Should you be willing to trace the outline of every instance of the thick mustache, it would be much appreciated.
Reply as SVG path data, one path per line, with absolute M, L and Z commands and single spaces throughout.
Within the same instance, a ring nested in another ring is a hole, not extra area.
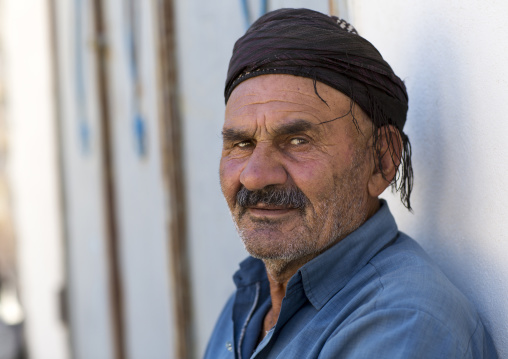
M 260 203 L 276 206 L 281 206 L 289 208 L 304 208 L 309 201 L 307 198 L 299 188 L 293 186 L 287 187 L 268 186 L 260 190 L 252 191 L 248 190 L 244 187 L 242 187 L 236 196 L 237 204 L 243 208 L 253 206 Z

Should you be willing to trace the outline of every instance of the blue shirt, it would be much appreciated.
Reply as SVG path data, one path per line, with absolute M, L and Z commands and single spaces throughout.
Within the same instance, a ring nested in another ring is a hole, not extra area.
M 258 345 L 264 317 L 271 305 L 268 280 L 263 262 L 250 257 L 243 261 L 234 277 L 237 290 L 229 300 L 219 318 L 205 353 L 205 359 L 238 358 L 284 358 L 384 358 L 389 359 L 406 358 L 497 358 L 496 350 L 477 313 L 470 303 L 437 267 L 415 241 L 399 231 L 386 203 L 383 201 L 380 210 L 353 233 L 300 268 L 288 283 L 277 323 Z

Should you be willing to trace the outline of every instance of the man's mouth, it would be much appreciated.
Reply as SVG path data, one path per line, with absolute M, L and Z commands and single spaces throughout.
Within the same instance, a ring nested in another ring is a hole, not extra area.
M 262 203 L 258 203 L 254 205 L 246 206 L 246 208 L 251 209 L 270 210 L 280 210 L 291 209 L 295 209 L 295 208 L 290 206 L 284 205 L 278 205 Z
M 244 208 L 243 212 L 248 214 L 254 217 L 279 217 L 298 210 L 297 208 L 289 206 L 282 206 L 260 203 L 253 206 L 248 206 Z

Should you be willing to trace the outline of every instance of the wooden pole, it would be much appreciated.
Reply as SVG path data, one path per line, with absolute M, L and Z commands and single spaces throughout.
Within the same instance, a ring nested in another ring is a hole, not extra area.
M 110 295 L 110 306 L 111 314 L 114 355 L 115 359 L 126 359 L 126 355 L 123 310 L 123 298 L 119 259 L 118 238 L 115 192 L 114 183 L 115 185 L 113 162 L 112 125 L 108 101 L 108 76 L 106 36 L 105 22 L 101 0 L 93 0 L 93 9 L 97 57 L 97 92 L 101 131 L 101 137 L 103 188 L 106 234 L 106 248 L 108 256 L 108 268 Z
M 329 15 L 333 15 L 338 16 L 337 10 L 336 7 L 335 0 L 330 0 L 328 1 L 329 5 Z
M 159 0 L 158 4 L 159 44 L 159 60 L 160 80 L 159 85 L 161 112 L 160 119 L 164 177 L 169 200 L 167 205 L 169 242 L 169 257 L 171 261 L 170 275 L 173 298 L 173 311 L 175 319 L 174 331 L 175 335 L 175 358 L 182 359 L 189 359 L 195 357 L 192 326 L 192 302 L 187 244 L 186 209 L 185 186 L 183 172 L 181 122 L 177 94 L 176 41 L 175 28 L 174 0 Z

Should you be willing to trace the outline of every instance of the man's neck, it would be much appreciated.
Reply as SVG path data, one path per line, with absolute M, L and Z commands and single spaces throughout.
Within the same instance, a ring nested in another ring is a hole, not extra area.
M 299 268 L 319 254 L 313 255 L 298 259 L 299 260 L 289 262 L 280 260 L 263 260 L 267 271 L 270 288 L 270 293 L 272 305 L 271 308 L 265 317 L 263 328 L 263 333 L 261 339 L 276 323 L 280 313 L 283 298 L 285 297 L 287 285 L 292 276 L 297 272 Z

